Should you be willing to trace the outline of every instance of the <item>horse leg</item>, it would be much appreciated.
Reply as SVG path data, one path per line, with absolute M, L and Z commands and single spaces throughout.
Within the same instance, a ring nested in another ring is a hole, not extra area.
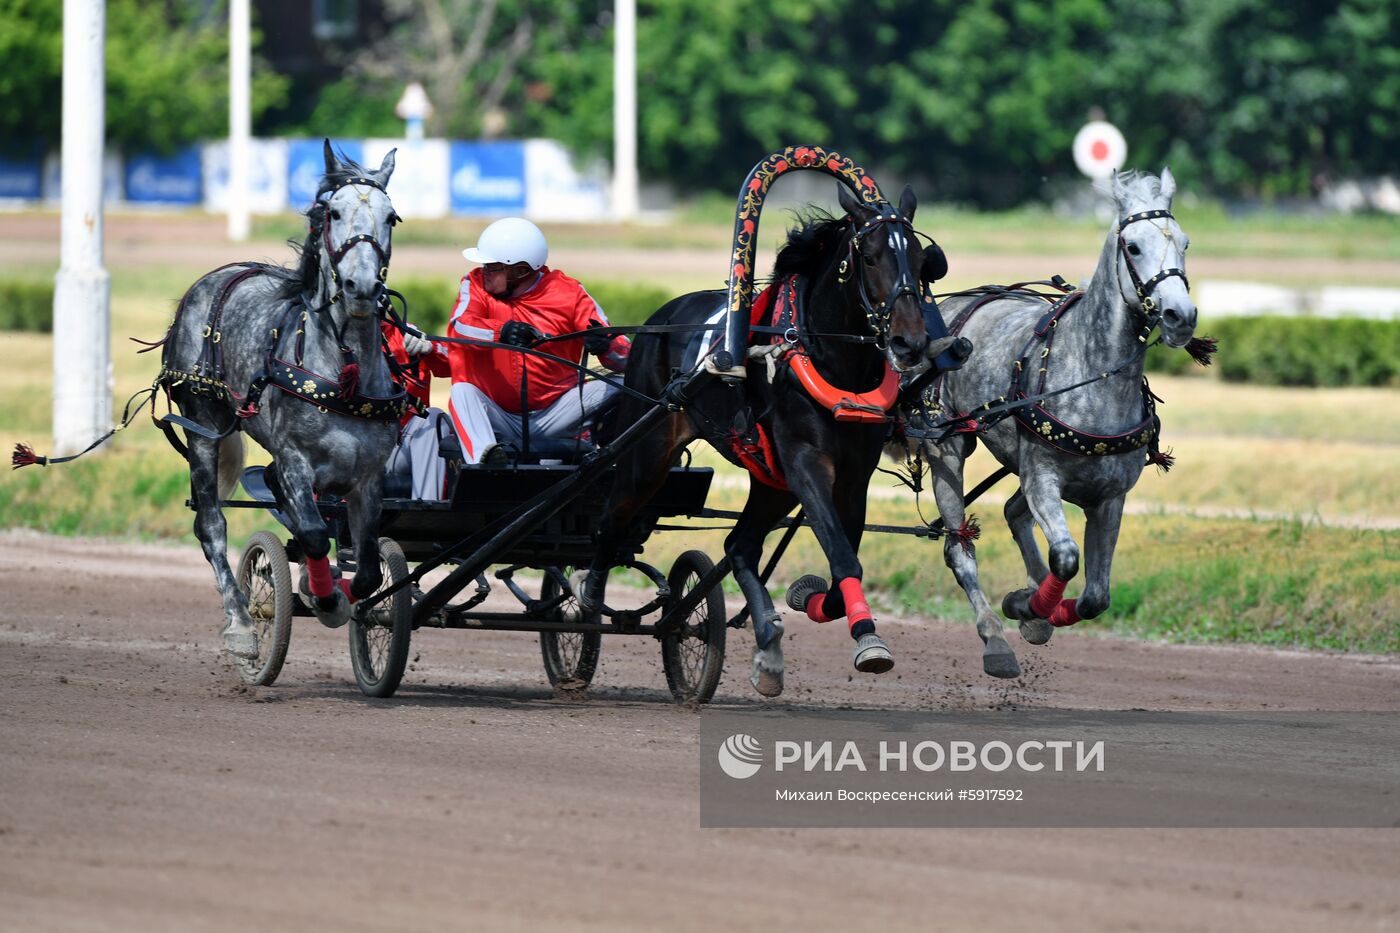
M 792 509 L 794 498 L 790 493 L 772 488 L 751 478 L 749 495 L 742 512 L 724 545 L 733 576 L 745 598 L 753 624 L 755 643 L 750 681 L 757 692 L 766 697 L 777 697 L 783 690 L 784 663 L 781 642 L 784 630 L 780 616 L 759 576 L 759 566 L 764 538 L 782 516 Z
M 307 577 L 307 589 L 312 598 L 312 608 L 320 622 L 330 628 L 340 627 L 349 620 L 351 611 L 348 597 L 335 582 L 329 563 L 330 537 L 325 522 L 316 506 L 314 495 L 314 471 L 303 455 L 293 450 L 276 453 L 274 460 L 280 485 L 285 498 L 286 514 L 304 557 Z
M 944 558 L 975 613 L 977 631 L 984 644 L 983 663 L 985 674 L 1001 678 L 1020 677 L 1021 669 L 1013 651 L 1006 641 L 1002 624 L 980 585 L 972 528 L 967 522 L 964 495 L 963 475 L 965 458 L 971 451 L 964 438 L 957 437 L 933 449 L 930 465 L 933 493 L 947 532 L 944 542 Z
M 1027 601 L 1028 612 L 1036 619 L 1051 620 L 1056 608 L 1061 602 L 1065 586 L 1079 571 L 1080 552 L 1069 531 L 1060 494 L 1059 478 L 1049 471 L 1023 476 L 1023 489 L 1030 509 L 1050 545 L 1049 569 Z
M 1112 563 L 1126 496 L 1120 495 L 1086 510 L 1085 549 L 1086 578 L 1084 591 L 1078 599 L 1063 600 L 1053 612 L 1049 620 L 1050 626 L 1068 626 L 1082 620 L 1096 618 L 1108 609 L 1110 602 L 1110 577 Z
M 356 571 L 350 586 L 349 596 L 353 602 L 365 599 L 379 589 L 383 581 L 378 534 L 382 507 L 382 484 L 377 477 L 372 481 L 361 484 L 348 497 L 348 518 L 353 539 Z
M 246 599 L 236 582 L 227 560 L 227 527 L 219 502 L 218 462 L 220 442 L 192 435 L 189 440 L 189 461 L 191 472 L 191 490 L 196 512 L 194 528 L 206 558 L 212 567 L 223 602 L 227 622 L 222 634 L 226 649 L 236 657 L 255 659 L 258 653 L 258 643 L 252 621 L 247 612 Z
M 218 473 L 219 442 L 190 433 L 188 446 L 191 477 L 191 496 L 195 506 L 194 531 L 200 542 L 205 556 L 213 570 L 217 587 L 221 595 L 227 622 L 221 634 L 226 650 L 237 658 L 254 659 L 258 658 L 258 641 L 255 629 L 247 610 L 246 600 L 227 561 L 227 525 L 219 504 Z
M 808 522 L 829 561 L 832 585 L 826 593 L 813 594 L 805 601 L 805 610 L 810 617 L 819 622 L 846 617 L 850 634 L 856 642 L 853 661 L 858 671 L 869 673 L 882 673 L 891 669 L 894 662 L 888 648 L 876 632 L 873 616 L 863 593 L 863 569 L 835 501 L 835 465 L 832 453 L 804 443 L 788 459 L 787 477 L 790 488 L 805 509 Z M 863 497 L 866 489 L 862 487 L 859 494 Z
M 1024 493 L 1019 489 L 1005 504 L 1004 515 L 1023 558 L 1030 586 L 1006 594 L 1002 603 L 1003 614 L 1010 619 L 1018 620 L 1020 634 L 1029 644 L 1042 645 L 1049 641 L 1054 628 L 1045 620 L 1038 618 L 1029 606 L 1031 597 L 1035 594 L 1040 581 L 1045 579 L 1050 573 L 1042 555 L 1034 533 L 1034 520 Z

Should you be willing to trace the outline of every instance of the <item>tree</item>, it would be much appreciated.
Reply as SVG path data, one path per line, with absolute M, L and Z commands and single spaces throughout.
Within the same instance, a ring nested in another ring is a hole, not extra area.
M 228 89 L 226 12 L 195 0 L 152 3 L 141 0 L 108 0 L 106 7 L 106 122 L 108 142 L 132 152 L 153 150 L 166 152 L 198 139 L 225 135 L 227 128 Z M 61 132 L 62 40 L 62 0 L 0 0 L 0 55 L 7 65 L 0 73 L 0 138 L 19 145 L 58 146 Z M 254 69 L 253 106 L 255 115 L 285 96 L 286 79 L 264 67 Z
M 350 59 L 346 94 L 364 95 L 375 113 L 382 112 L 381 100 L 398 94 L 409 81 L 422 81 L 435 110 L 427 125 L 434 135 L 462 136 L 497 135 L 501 127 L 493 127 L 488 116 L 496 114 L 516 80 L 519 64 L 531 47 L 537 10 L 549 4 L 495 0 L 385 0 L 384 7 L 391 24 L 385 36 L 373 38 Z

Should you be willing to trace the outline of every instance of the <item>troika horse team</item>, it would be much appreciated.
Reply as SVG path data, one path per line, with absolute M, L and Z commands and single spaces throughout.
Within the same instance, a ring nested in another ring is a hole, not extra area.
M 723 548 L 755 632 L 750 683 L 764 697 L 783 692 L 783 621 L 759 572 L 765 535 L 798 507 L 830 564 L 788 586 L 787 605 L 817 623 L 845 619 L 857 671 L 880 674 L 894 668 L 896 647 L 878 635 L 859 557 L 870 478 L 882 456 L 894 456 L 929 474 L 940 515 L 944 559 L 973 607 L 987 675 L 1008 678 L 1021 674 L 1001 619 L 1012 619 L 1027 644 L 1044 645 L 1055 630 L 1107 611 L 1112 557 L 1127 494 L 1147 464 L 1169 467 L 1142 360 L 1153 339 L 1204 356 L 1184 266 L 1189 240 L 1170 211 L 1176 186 L 1170 172 L 1116 174 L 1109 190 L 1118 210 L 1092 276 L 1081 289 L 1055 280 L 934 296 L 932 284 L 949 270 L 941 247 L 914 226 L 917 202 L 912 189 L 890 204 L 865 174 L 814 146 L 776 152 L 746 187 L 759 195 L 784 170 L 828 166 L 838 176 L 841 214 L 803 213 L 778 252 L 768 287 L 745 303 L 751 329 L 739 360 L 724 352 L 733 305 L 724 291 L 690 293 L 666 304 L 641 328 L 617 328 L 582 283 L 551 264 L 545 235 L 524 217 L 497 219 L 462 254 L 468 264 L 442 336 L 426 336 L 396 312 L 388 297 L 395 213 L 389 193 L 395 154 L 371 171 L 334 152 L 327 141 L 324 172 L 294 267 L 240 262 L 208 273 L 185 294 L 164 342 L 157 386 L 180 411 L 160 423 L 190 463 L 196 530 L 224 601 L 226 650 L 238 658 L 258 657 L 257 628 L 225 555 L 226 527 L 221 508 L 241 464 L 244 431 L 273 456 L 265 477 L 304 562 L 301 586 L 320 621 L 338 627 L 384 583 L 376 543 L 386 482 L 416 500 L 451 500 L 454 486 L 514 465 L 523 449 L 545 445 L 603 446 L 670 396 L 669 415 L 618 459 L 606 495 L 593 563 L 577 577 L 577 603 L 585 615 L 602 607 L 609 569 L 624 565 L 643 546 L 633 528 L 687 447 L 701 438 L 749 474 L 749 497 Z M 977 579 L 976 524 L 967 517 L 963 467 L 978 441 L 1021 483 L 1003 509 L 1026 568 L 1026 584 L 993 607 Z M 328 496 L 344 501 L 356 545 L 353 579 L 341 580 L 328 557 L 332 541 L 317 501 Z M 681 407 L 666 391 L 671 380 L 709 368 L 718 374 Z M 1065 523 L 1065 500 L 1086 511 L 1083 553 Z M 755 232 L 742 202 L 736 241 Z M 735 263 L 729 298 L 753 269 Z M 1065 597 L 1083 562 L 1083 593 Z

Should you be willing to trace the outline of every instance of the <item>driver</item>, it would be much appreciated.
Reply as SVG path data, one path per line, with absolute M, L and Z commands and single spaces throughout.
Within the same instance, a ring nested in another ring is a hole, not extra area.
M 505 461 L 504 445 L 519 445 L 523 437 L 522 412 L 528 413 L 531 436 L 570 439 L 577 436 L 584 421 L 616 394 L 616 387 L 599 380 L 582 381 L 578 370 L 560 362 L 509 350 L 453 344 L 449 352 L 452 380 L 449 412 L 467 463 Z M 549 247 L 539 228 L 524 218 L 510 217 L 494 222 L 481 233 L 477 245 L 462 252 L 465 259 L 482 265 L 462 279 L 458 298 L 449 318 L 452 334 L 532 348 L 548 337 L 610 326 L 606 315 L 577 280 L 545 265 Z M 600 334 L 542 343 L 540 351 L 578 363 L 585 348 L 612 372 L 622 373 L 631 346 L 625 337 Z

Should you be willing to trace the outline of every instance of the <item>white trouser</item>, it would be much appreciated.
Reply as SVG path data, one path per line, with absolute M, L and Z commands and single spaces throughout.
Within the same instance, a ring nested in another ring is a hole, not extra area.
M 457 382 L 452 385 L 449 411 L 467 463 L 478 463 L 489 450 L 498 444 L 520 445 L 523 439 L 522 417 L 506 410 L 489 398 L 476 386 L 468 382 Z M 606 402 L 617 390 L 606 382 L 595 380 L 585 383 L 582 391 L 571 389 L 545 409 L 530 413 L 529 428 L 532 437 L 571 439 L 577 435 L 584 420 Z
M 412 498 L 424 500 L 439 500 L 444 498 L 446 473 L 446 465 L 438 450 L 439 421 L 450 423 L 445 412 L 437 408 L 430 408 L 426 417 L 412 417 L 404 427 L 399 442 L 389 459 L 388 468 L 391 473 L 411 473 Z M 447 428 L 440 428 L 445 433 Z

